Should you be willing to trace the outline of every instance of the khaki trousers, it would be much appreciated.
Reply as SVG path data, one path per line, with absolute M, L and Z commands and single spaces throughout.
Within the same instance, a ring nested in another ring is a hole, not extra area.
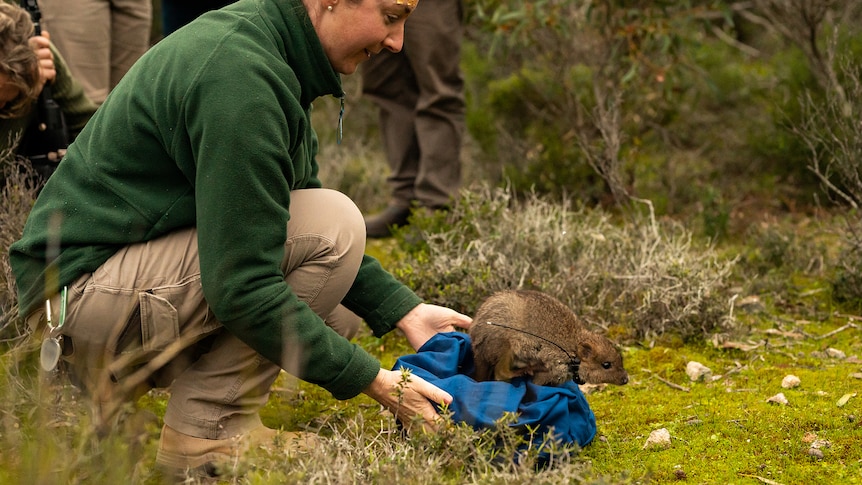
M 67 319 L 63 326 L 64 346 L 62 363 L 72 379 L 93 397 L 98 425 L 108 426 L 121 407 L 154 387 L 171 387 L 164 423 L 185 434 L 206 439 L 224 439 L 250 430 L 260 425 L 259 410 L 266 404 L 271 386 L 281 369 L 250 348 L 222 326 L 209 309 L 201 288 L 196 228 L 187 228 L 146 243 L 134 244 L 121 249 L 92 274 L 84 275 L 68 289 Z M 293 291 L 340 334 L 349 338 L 355 334 L 362 320 L 339 304 L 355 280 L 364 252 L 364 221 L 357 207 L 344 194 L 328 189 L 304 189 L 291 192 L 291 219 L 288 225 L 282 268 Z M 28 318 L 30 325 L 39 325 L 45 313 L 40 309 Z M 55 316 L 60 304 L 56 296 L 52 303 Z
M 138 58 L 146 52 L 150 45 L 152 18 L 152 0 L 38 0 L 43 16 L 43 29 L 50 33 L 52 41 L 66 60 L 74 78 L 80 82 L 89 98 L 98 104 L 102 103 L 110 91 Z
M 394 206 L 409 207 L 415 200 L 420 206 L 435 208 L 449 205 L 459 190 L 461 181 L 461 163 L 460 154 L 465 121 L 464 81 L 460 68 L 460 52 L 463 33 L 463 10 L 461 0 L 430 0 L 419 5 L 406 22 L 403 50 L 397 54 L 384 50 L 361 65 L 363 93 L 379 107 L 380 124 L 384 146 L 391 172 L 388 178 Z

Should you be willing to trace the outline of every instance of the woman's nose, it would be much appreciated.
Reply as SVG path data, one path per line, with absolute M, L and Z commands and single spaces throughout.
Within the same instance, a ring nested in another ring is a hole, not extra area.
M 383 43 L 384 47 L 390 51 L 394 53 L 400 52 L 403 47 L 404 33 L 404 29 L 403 25 L 395 31 L 386 38 Z

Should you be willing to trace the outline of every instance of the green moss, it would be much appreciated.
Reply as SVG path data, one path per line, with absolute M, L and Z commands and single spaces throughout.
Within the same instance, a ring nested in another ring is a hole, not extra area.
M 839 333 L 827 342 L 814 339 L 777 340 L 772 351 L 765 347 L 746 353 L 688 346 L 675 349 L 661 348 L 630 350 L 625 357 L 633 381 L 624 388 L 609 388 L 588 397 L 605 440 L 597 440 L 582 452 L 598 472 L 612 474 L 626 471 L 634 477 L 661 483 L 678 479 L 676 473 L 683 473 L 692 483 L 748 483 L 747 474 L 784 483 L 838 483 L 862 483 L 862 449 L 856 444 L 862 432 L 859 419 L 862 396 L 853 397 L 843 408 L 836 404 L 843 395 L 859 391 L 860 381 L 849 375 L 860 370 L 860 362 L 825 358 L 815 352 L 829 346 L 845 349 L 848 355 L 861 349 L 860 336 L 856 329 Z M 687 360 L 696 360 L 710 367 L 719 378 L 712 382 L 690 382 L 684 371 Z M 650 432 L 658 428 L 668 428 L 673 443 L 669 449 L 645 450 L 643 446 Z M 822 335 L 846 323 L 838 320 L 807 328 L 812 335 Z M 829 445 L 822 448 L 824 458 L 819 460 L 808 455 L 812 439 L 827 440 Z M 798 376 L 803 384 L 794 389 L 783 389 L 780 382 L 788 373 Z M 787 406 L 768 403 L 767 398 L 783 392 L 789 402 Z M 688 393 L 677 390 L 654 378 L 653 374 L 689 389 Z M 641 368 L 650 369 L 652 374 L 643 372 Z

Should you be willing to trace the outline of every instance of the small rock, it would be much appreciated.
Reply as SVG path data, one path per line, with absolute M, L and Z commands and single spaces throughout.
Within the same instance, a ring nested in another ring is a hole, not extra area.
M 809 456 L 817 460 L 821 460 L 824 458 L 824 454 L 820 449 L 811 447 L 813 448 L 809 448 L 808 453 Z
M 586 383 L 584 384 L 579 384 L 579 388 L 583 394 L 592 394 L 604 390 L 608 385 L 603 383 L 595 384 Z
M 642 449 L 660 448 L 665 449 L 671 446 L 671 437 L 669 431 L 665 428 L 660 428 L 662 429 L 653 430 L 650 434 L 645 443 Z
M 825 352 L 828 357 L 841 360 L 846 359 L 846 355 L 843 351 L 833 348 L 828 348 Z
M 783 378 L 781 385 L 784 388 L 789 389 L 797 387 L 800 385 L 801 381 L 798 376 L 792 375 L 788 375 Z
M 862 373 L 851 373 L 850 376 L 851 378 L 858 379 L 862 379 Z
M 710 380 L 711 374 L 712 373 L 711 369 L 698 362 L 692 361 L 687 363 L 686 372 L 689 377 L 691 381 L 697 381 L 702 379 L 706 380 Z
M 831 446 L 831 442 L 827 440 L 821 439 L 816 439 L 811 443 L 810 447 L 814 449 L 819 449 L 830 448 Z
M 675 478 L 678 480 L 685 480 L 687 477 L 686 473 L 681 469 L 675 469 L 674 472 Z
M 787 405 L 789 402 L 786 398 L 783 393 L 779 393 L 767 399 L 767 402 L 772 403 L 783 405 Z
M 599 441 L 605 443 L 609 441 L 605 435 L 601 435 L 599 438 Z

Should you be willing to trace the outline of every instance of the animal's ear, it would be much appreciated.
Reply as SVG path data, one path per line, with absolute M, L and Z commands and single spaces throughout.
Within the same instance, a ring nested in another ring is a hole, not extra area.
M 591 344 L 587 342 L 581 342 L 578 346 L 578 357 L 582 360 L 588 359 L 593 352 L 593 348 Z

